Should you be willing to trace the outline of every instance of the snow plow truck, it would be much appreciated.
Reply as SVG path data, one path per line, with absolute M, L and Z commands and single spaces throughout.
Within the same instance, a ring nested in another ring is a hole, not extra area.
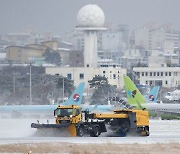
M 97 137 L 103 133 L 110 131 L 118 135 L 119 136 L 125 136 L 129 133 L 131 132 L 144 136 L 149 136 L 149 120 L 148 111 L 142 110 L 127 109 L 115 110 L 113 112 L 109 113 L 91 113 L 88 111 L 82 111 L 82 107 L 73 105 L 69 106 L 61 106 L 59 105 L 54 111 L 55 120 L 55 124 L 48 124 L 32 123 L 31 126 L 33 128 L 37 128 L 40 132 L 45 130 L 52 131 L 56 129 L 60 132 L 64 132 L 64 130 L 67 132 L 68 136 L 76 137 L 77 136 L 81 137 L 85 135 L 87 135 L 93 137 Z

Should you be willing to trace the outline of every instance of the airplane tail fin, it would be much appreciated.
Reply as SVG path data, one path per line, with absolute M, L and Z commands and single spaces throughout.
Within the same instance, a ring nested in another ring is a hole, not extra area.
M 124 76 L 124 81 L 127 97 L 128 99 L 128 103 L 131 105 L 136 107 L 136 109 L 141 109 L 143 108 L 142 105 L 143 104 L 147 103 L 146 102 L 143 96 L 132 81 L 128 76 Z
M 67 106 L 71 105 L 75 105 L 79 106 L 82 102 L 83 94 L 85 86 L 85 83 L 83 82 L 81 83 L 80 83 L 76 89 L 74 91 L 70 97 L 67 101 L 61 104 L 62 105 L 66 105 Z
M 146 99 L 155 103 L 157 103 L 157 98 L 159 91 L 159 86 L 154 86 L 146 97 Z

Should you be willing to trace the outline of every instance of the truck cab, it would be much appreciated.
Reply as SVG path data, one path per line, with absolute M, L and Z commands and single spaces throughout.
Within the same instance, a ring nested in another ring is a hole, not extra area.
M 73 105 L 71 106 L 58 106 L 54 111 L 54 115 L 56 119 L 56 124 L 60 124 L 69 123 L 73 124 L 78 123 L 81 121 L 82 121 L 81 108 L 81 107 Z

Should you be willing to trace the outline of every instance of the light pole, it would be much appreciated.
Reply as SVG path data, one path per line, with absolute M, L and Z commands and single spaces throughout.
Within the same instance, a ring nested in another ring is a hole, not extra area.
M 63 104 L 64 102 L 64 76 L 63 78 Z
M 15 77 L 16 73 L 14 71 L 13 82 L 13 88 L 14 96 L 15 98 L 16 86 L 15 88 L 16 84 L 16 75 Z
M 29 69 L 30 73 L 30 105 L 32 102 L 32 89 L 31 76 L 31 61 L 30 64 L 30 71 Z

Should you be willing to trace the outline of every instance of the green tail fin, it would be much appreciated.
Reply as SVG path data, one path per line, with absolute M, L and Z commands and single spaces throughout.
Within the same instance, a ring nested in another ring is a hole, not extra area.
M 142 107 L 142 103 L 143 104 L 147 103 L 146 102 L 144 98 L 140 92 L 132 81 L 128 76 L 124 76 L 124 80 L 126 92 L 128 100 L 128 103 L 133 106 L 136 106 L 136 109 L 141 109 L 145 106 Z

